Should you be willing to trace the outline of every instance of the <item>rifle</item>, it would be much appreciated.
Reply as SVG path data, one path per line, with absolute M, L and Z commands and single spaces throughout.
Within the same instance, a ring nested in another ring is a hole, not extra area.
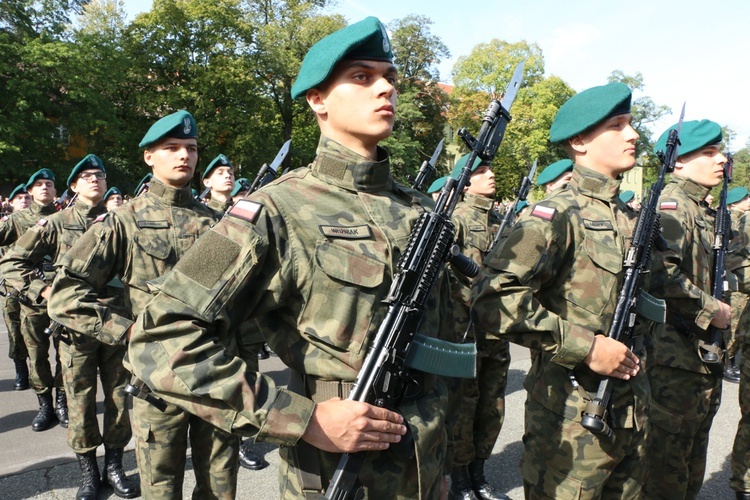
M 434 211 L 421 214 L 413 227 L 406 247 L 397 264 L 389 292 L 384 301 L 389 307 L 370 346 L 360 371 L 347 399 L 368 403 L 396 411 L 408 391 L 416 382 L 410 370 L 414 368 L 415 345 L 431 340 L 416 333 L 425 313 L 427 300 L 445 264 L 449 260 L 469 277 L 478 274 L 478 266 L 460 253 L 456 254 L 455 235 L 451 215 L 471 176 L 471 166 L 478 157 L 488 162 L 493 159 L 511 118 L 508 111 L 514 99 L 523 76 L 523 62 L 516 69 L 502 102 L 493 99 L 485 112 L 479 133 L 476 139 L 463 128 L 458 133 L 472 151 L 458 179 L 449 178 L 441 191 Z M 346 453 L 341 458 L 326 492 L 325 498 L 339 500 L 349 498 L 356 488 L 357 477 L 365 457 L 365 453 Z
M 415 179 L 414 179 L 411 188 L 420 191 L 424 189 L 435 170 L 435 165 L 443 147 L 444 139 L 441 139 L 430 160 L 425 160 L 422 164 Z M 413 181 L 410 177 L 408 180 Z
M 650 271 L 649 266 L 652 248 L 654 244 L 660 251 L 666 249 L 667 245 L 660 233 L 660 215 L 657 211 L 659 199 L 665 183 L 666 174 L 674 171 L 676 161 L 679 155 L 679 134 L 684 117 L 685 105 L 683 104 L 682 112 L 677 127 L 669 132 L 665 153 L 658 153 L 662 165 L 657 179 L 651 187 L 647 202 L 639 213 L 636 225 L 628 251 L 623 262 L 625 276 L 618 298 L 608 336 L 623 343 L 632 349 L 632 344 L 639 304 L 644 300 L 650 300 L 663 309 L 663 302 L 645 294 L 641 289 L 642 276 Z M 595 398 L 585 406 L 582 416 L 581 425 L 593 433 L 614 442 L 614 433 L 606 421 L 607 411 L 613 388 L 613 378 L 605 377 L 600 383 Z M 579 387 L 571 370 L 568 374 L 574 387 Z M 663 323 L 665 318 L 661 317 L 653 320 Z
M 67 331 L 63 325 L 55 321 L 51 321 L 49 326 L 44 329 L 44 334 L 54 339 L 55 338 L 68 345 L 72 344 L 71 336 L 67 335 Z
M 733 161 L 728 153 L 727 160 L 723 166 L 724 172 L 722 189 L 720 193 L 714 228 L 713 265 L 711 277 L 712 289 L 712 296 L 720 301 L 724 298 L 726 273 L 724 261 L 731 235 L 731 216 L 727 206 L 727 199 L 728 185 L 731 181 Z M 703 362 L 715 376 L 723 377 L 723 356 L 724 358 L 722 331 L 716 327 L 710 326 L 708 330 L 707 341 L 699 340 L 699 354 Z
M 282 146 L 274 159 L 270 165 L 264 163 L 260 169 L 257 175 L 249 189 L 248 195 L 272 181 L 276 176 L 278 168 L 288 153 L 291 142 L 289 138 Z
M 500 240 L 505 229 L 515 215 L 515 211 L 518 204 L 519 203 L 526 200 L 532 185 L 532 180 L 537 167 L 537 161 L 535 160 L 527 175 L 522 177 L 518 188 L 513 192 L 516 194 L 516 198 L 509 208 L 507 208 L 505 214 L 497 232 L 487 251 L 489 252 Z
M 197 201 L 202 202 L 204 200 L 211 190 L 211 188 L 210 187 L 206 187 L 201 194 L 197 196 L 196 199 Z

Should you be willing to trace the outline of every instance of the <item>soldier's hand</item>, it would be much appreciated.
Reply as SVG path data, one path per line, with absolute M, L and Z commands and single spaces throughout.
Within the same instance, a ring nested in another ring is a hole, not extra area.
M 45 300 L 49 300 L 49 299 L 51 292 L 51 286 L 45 286 L 40 293 L 40 296 Z
M 719 310 L 716 315 L 712 319 L 710 324 L 715 327 L 721 329 L 725 329 L 731 327 L 731 309 L 729 305 L 723 302 L 719 302 Z
M 611 338 L 600 335 L 596 335 L 591 349 L 584 361 L 593 371 L 601 375 L 627 380 L 636 375 L 640 368 L 640 359 L 622 343 Z
M 364 403 L 335 398 L 316 405 L 307 429 L 302 438 L 313 446 L 325 451 L 338 453 L 377 450 L 386 450 L 391 443 L 399 442 L 407 429 L 400 414 Z

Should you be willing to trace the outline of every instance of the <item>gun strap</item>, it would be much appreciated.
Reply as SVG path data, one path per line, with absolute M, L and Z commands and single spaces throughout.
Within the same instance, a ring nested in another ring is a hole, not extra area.
M 318 450 L 305 441 L 300 439 L 297 444 L 291 447 L 289 451 L 289 467 L 297 477 L 302 489 L 305 498 L 322 498 L 321 493 L 323 490 L 321 476 L 321 466 L 319 458 Z M 290 369 L 287 389 L 298 394 L 309 397 L 307 388 L 308 384 L 305 376 L 294 369 Z
M 414 338 L 407 354 L 405 362 L 406 367 L 416 370 L 437 375 L 472 379 L 476 377 L 476 345 L 472 343 L 461 344 L 449 342 L 417 333 Z
M 656 298 L 645 291 L 641 288 L 637 305 L 637 312 L 646 319 L 655 323 L 662 324 L 666 323 L 666 304 L 664 300 Z

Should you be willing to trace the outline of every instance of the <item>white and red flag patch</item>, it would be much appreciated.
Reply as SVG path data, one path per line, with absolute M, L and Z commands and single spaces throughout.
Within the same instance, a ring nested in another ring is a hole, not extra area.
M 677 201 L 664 201 L 660 203 L 659 209 L 662 210 L 676 210 L 678 206 L 678 205 Z
M 557 209 L 539 205 L 535 205 L 531 213 L 531 215 L 548 221 L 552 221 Z
M 245 220 L 252 223 L 255 223 L 264 205 L 254 201 L 246 199 L 242 199 L 229 209 L 228 214 L 229 215 Z

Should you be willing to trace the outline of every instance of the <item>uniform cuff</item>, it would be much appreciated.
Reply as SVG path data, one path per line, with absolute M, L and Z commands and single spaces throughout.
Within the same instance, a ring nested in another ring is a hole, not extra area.
M 110 311 L 107 319 L 101 329 L 96 336 L 101 341 L 109 345 L 127 345 L 126 332 L 134 323 L 134 321 L 129 318 L 113 313 Z
M 708 330 L 709 327 L 712 320 L 719 311 L 719 300 L 707 294 L 704 306 L 696 317 L 695 321 L 697 326 L 703 330 Z
M 257 435 L 257 440 L 264 441 L 284 446 L 292 446 L 296 444 L 306 431 L 316 404 L 310 399 L 285 389 L 279 389 L 275 400 L 269 409 L 266 417 Z M 252 423 L 253 414 L 243 411 L 238 416 L 238 420 L 247 420 Z
M 34 279 L 30 284 L 26 292 L 26 296 L 35 303 L 42 303 L 41 293 L 48 285 L 44 280 Z
M 564 333 L 559 350 L 551 359 L 552 362 L 572 370 L 584 360 L 591 350 L 594 340 L 594 333 L 582 327 L 565 322 L 563 329 Z

